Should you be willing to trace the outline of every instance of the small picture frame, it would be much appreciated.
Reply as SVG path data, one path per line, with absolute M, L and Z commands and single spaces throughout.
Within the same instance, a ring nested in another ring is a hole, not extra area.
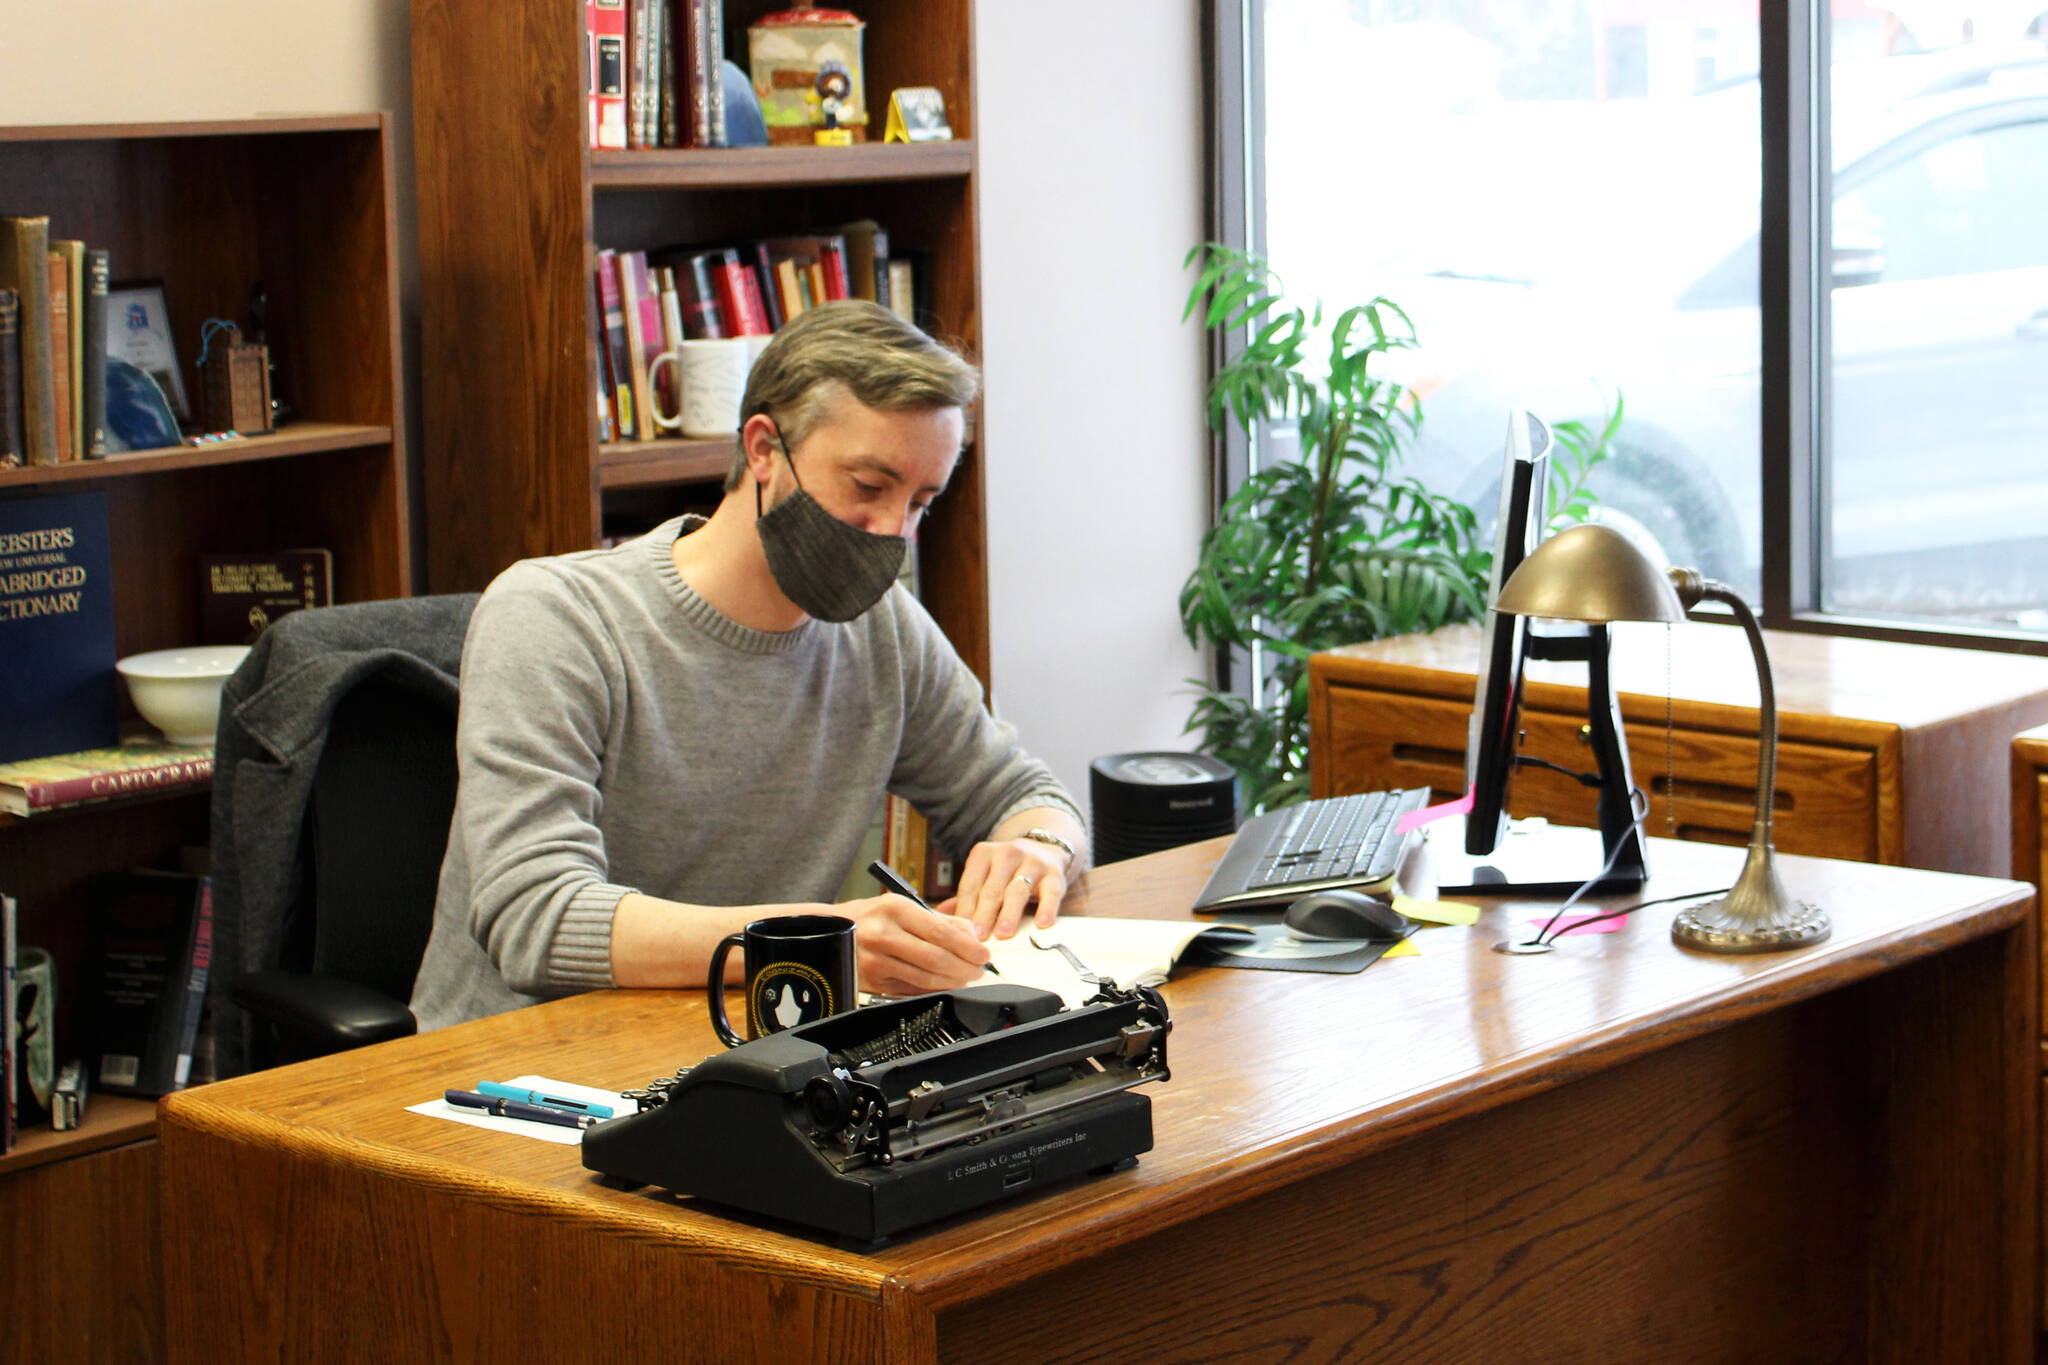
M 192 421 L 192 411 L 182 378 L 162 279 L 142 279 L 117 282 L 109 287 L 106 329 L 107 355 L 128 361 L 150 375 L 164 392 L 180 424 Z
M 953 135 L 947 120 L 943 97 L 938 89 L 931 87 L 903 87 L 891 92 L 884 138 L 885 142 L 903 141 L 912 143 L 951 140 Z

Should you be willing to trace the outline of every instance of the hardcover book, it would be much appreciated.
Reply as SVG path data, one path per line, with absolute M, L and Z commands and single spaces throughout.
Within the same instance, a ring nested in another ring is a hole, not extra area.
M 21 816 L 146 793 L 202 789 L 209 784 L 215 767 L 212 748 L 172 744 L 159 738 L 138 736 L 113 746 L 0 764 L 0 811 Z
M 81 375 L 81 404 L 85 458 L 102 458 L 108 453 L 106 434 L 106 333 L 111 257 L 106 249 L 88 249 L 84 256 L 85 281 L 80 329 L 82 352 Z
M 22 426 L 19 318 L 19 295 L 13 288 L 0 288 L 0 468 L 18 467 L 26 461 Z
M 86 308 L 85 295 L 87 283 L 85 242 L 75 239 L 52 239 L 52 254 L 64 262 L 64 290 L 67 302 L 67 324 L 63 336 L 53 339 L 67 366 L 68 388 L 71 408 L 70 447 L 72 459 L 84 458 L 86 451 L 84 329 Z
M 728 328 L 720 307 L 717 273 L 722 260 L 720 253 L 699 248 L 669 247 L 650 253 L 650 259 L 671 269 L 675 279 L 684 334 L 687 339 L 718 339 L 734 335 Z
M 658 296 L 650 295 L 645 252 L 619 252 L 614 258 L 624 318 L 627 347 L 627 369 L 636 417 L 633 433 L 641 440 L 653 440 L 657 434 L 649 401 L 650 385 L 649 361 L 658 354 L 661 341 Z M 647 327 L 650 315 L 644 303 L 652 303 L 653 349 L 648 344 L 650 337 Z
M 632 376 L 623 298 L 620 286 L 616 252 L 608 249 L 597 252 L 596 272 L 603 324 L 606 365 L 611 379 L 615 421 L 620 440 L 638 439 L 638 414 L 631 383 Z
M 14 289 L 19 301 L 20 371 L 26 464 L 41 465 L 57 463 L 57 449 L 48 264 L 48 217 L 30 217 L 0 217 L 0 288 Z
M 623 149 L 627 146 L 626 91 L 626 15 L 623 0 L 588 0 L 587 17 L 591 58 L 591 104 L 592 146 L 601 149 Z
M 58 462 L 68 462 L 77 457 L 73 442 L 73 393 L 70 339 L 69 269 L 63 254 L 53 250 L 46 255 L 49 284 L 51 383 L 54 429 Z
M 16 1141 L 18 1118 L 16 1104 L 18 1079 L 16 1074 L 17 1016 L 16 971 L 17 967 L 16 906 L 13 899 L 0 891 L 0 1153 L 11 1149 Z
M 871 218 L 846 224 L 840 230 L 846 246 L 849 289 L 852 297 L 877 302 L 886 308 L 888 301 L 888 268 L 889 244 L 887 231 Z
M 206 878 L 169 872 L 137 871 L 102 878 L 92 916 L 96 951 L 84 996 L 84 1018 L 91 1020 L 93 1080 L 100 1090 L 150 1097 L 160 1096 L 182 1086 L 187 1078 L 211 957 L 210 886 Z
M 0 763 L 115 745 L 117 695 L 110 541 L 106 494 L 94 492 L 0 501 Z
M 200 633 L 202 644 L 252 644 L 278 617 L 300 609 L 333 605 L 332 556 L 328 550 L 315 548 L 258 553 L 201 556 Z

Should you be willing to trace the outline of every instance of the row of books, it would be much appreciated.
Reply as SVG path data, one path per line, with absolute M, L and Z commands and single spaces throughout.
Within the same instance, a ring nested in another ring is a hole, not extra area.
M 106 342 L 109 253 L 78 240 L 51 238 L 47 216 L 0 217 L 0 467 L 53 464 L 106 455 Z
M 18 947 L 17 902 L 0 892 L 0 1100 L 0 1152 L 13 1148 L 24 1128 L 46 1124 L 60 1132 L 78 1127 L 89 1089 L 155 1098 L 205 1078 L 201 1026 L 211 965 L 213 930 L 211 882 L 207 876 L 140 869 L 99 878 L 90 891 L 89 961 L 80 979 L 80 1005 L 69 1010 L 83 1035 L 83 1061 L 58 1061 L 75 1044 L 54 1037 L 55 964 L 44 954 Z M 28 965 L 31 953 L 40 958 L 40 971 Z
M 925 270 L 921 252 L 892 252 L 887 231 L 870 219 L 830 230 L 758 239 L 737 246 L 673 247 L 649 252 L 600 250 L 594 287 L 604 334 L 599 356 L 598 413 L 603 440 L 652 440 L 657 434 L 653 404 L 674 412 L 673 369 L 652 373 L 654 358 L 684 341 L 770 335 L 793 317 L 823 302 L 853 298 L 872 300 L 913 321 Z
M 594 149 L 721 147 L 728 145 L 722 72 L 724 37 L 723 5 L 719 0 L 585 0 L 589 144 Z

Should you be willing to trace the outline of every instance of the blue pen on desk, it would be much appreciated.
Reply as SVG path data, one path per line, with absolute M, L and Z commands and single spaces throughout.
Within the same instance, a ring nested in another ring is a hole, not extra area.
M 868 869 L 871 875 L 889 891 L 905 898 L 931 913 L 937 913 L 905 879 L 881 859 L 871 862 Z M 984 963 L 985 973 L 1001 975 L 992 962 Z
M 612 1118 L 614 1112 L 610 1106 L 547 1094 L 538 1090 L 492 1082 L 479 1082 L 476 1088 L 478 1093 L 498 1098 L 563 1110 L 570 1113 L 587 1115 L 600 1119 Z
M 444 1092 L 445 1102 L 459 1107 L 477 1109 L 497 1116 L 577 1128 L 588 1128 L 599 1121 L 594 1117 L 460 1089 L 449 1089 Z

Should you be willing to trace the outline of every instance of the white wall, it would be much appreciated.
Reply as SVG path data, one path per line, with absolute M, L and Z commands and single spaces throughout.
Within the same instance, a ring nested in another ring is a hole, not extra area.
M 985 0 L 975 6 L 986 424 L 989 430 L 988 523 L 994 692 L 998 710 L 1085 804 L 1089 761 L 1105 753 L 1147 748 L 1188 749 L 1186 684 L 1203 666 L 1180 632 L 1176 602 L 1208 515 L 1200 333 L 1179 321 L 1188 283 L 1179 262 L 1204 231 L 1200 6 L 1193 0 Z
M 1203 230 L 1199 5 L 1196 0 L 995 0 L 975 5 L 986 413 L 989 437 L 989 564 L 996 704 L 1085 803 L 1088 761 L 1102 753 L 1141 748 L 1186 748 L 1184 682 L 1202 667 L 1179 633 L 1176 601 L 1206 518 L 1201 338 L 1178 321 L 1186 283 L 1178 263 Z M 207 119 L 384 108 L 396 114 L 403 307 L 408 366 L 416 364 L 408 0 L 331 0 L 295 5 L 265 0 L 71 0 L 59 5 L 1 0 L 0 25 L 9 54 L 71 52 L 90 33 L 89 63 L 10 61 L 0 89 L 0 121 L 9 124 Z
M 265 114 L 325 113 L 410 107 L 408 0 L 322 0 L 299 4 L 262 3 L 258 0 L 70 0 L 55 4 L 0 0 L 0 35 L 4 35 L 6 79 L 0 83 L 0 120 L 12 124 L 228 119 Z M 41 61 L 34 54 L 56 54 L 59 60 Z

